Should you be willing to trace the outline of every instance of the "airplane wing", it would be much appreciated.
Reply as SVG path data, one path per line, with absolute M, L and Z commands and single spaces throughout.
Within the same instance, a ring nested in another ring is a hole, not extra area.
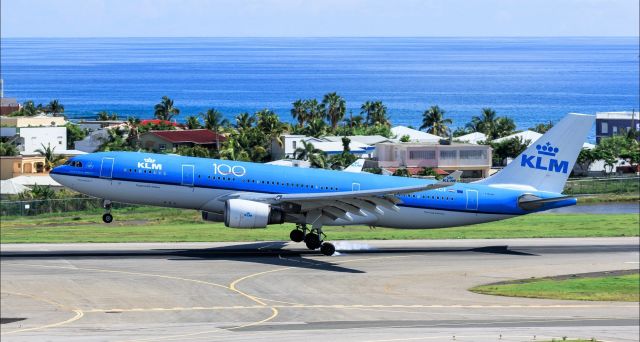
M 412 186 L 353 191 L 317 193 L 275 194 L 243 193 L 235 193 L 220 197 L 219 200 L 225 201 L 229 199 L 241 199 L 279 205 L 288 211 L 301 214 L 313 212 L 314 215 L 326 216 L 334 220 L 340 218 L 350 221 L 352 220 L 347 213 L 366 217 L 365 211 L 375 214 L 383 215 L 381 208 L 397 211 L 400 209 L 395 205 L 402 202 L 395 195 L 436 189 L 450 186 L 454 184 L 449 182 L 440 182 Z

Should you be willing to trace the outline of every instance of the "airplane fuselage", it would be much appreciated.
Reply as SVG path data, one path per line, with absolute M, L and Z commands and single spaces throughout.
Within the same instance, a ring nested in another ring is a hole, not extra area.
M 118 202 L 168 207 L 185 208 L 217 213 L 224 212 L 225 204 L 221 197 L 237 193 L 287 194 L 339 192 L 378 189 L 436 183 L 432 180 L 316 169 L 291 167 L 245 162 L 134 152 L 99 152 L 72 158 L 68 163 L 53 170 L 50 175 L 60 183 L 74 190 L 92 196 Z M 524 210 L 518 204 L 518 198 L 529 193 L 541 198 L 559 197 L 559 194 L 523 189 L 513 189 L 477 184 L 457 183 L 451 186 L 433 190 L 396 195 L 401 201 L 397 211 L 381 208 L 384 213 L 366 212 L 361 216 L 352 215 L 352 220 L 323 218 L 323 225 L 367 225 L 397 228 L 436 228 L 474 224 L 504 219 L 533 212 L 576 204 L 576 200 L 571 198 L 546 204 L 537 210 Z

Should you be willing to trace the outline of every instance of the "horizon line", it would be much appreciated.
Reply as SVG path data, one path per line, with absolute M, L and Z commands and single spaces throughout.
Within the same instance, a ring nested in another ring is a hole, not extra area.
M 429 36 L 425 35 L 415 36 L 403 36 L 401 35 L 395 36 L 320 36 L 322 35 L 315 36 L 309 36 L 8 36 L 0 36 L 0 39 L 133 39 L 145 38 L 150 39 L 183 38 L 204 38 L 227 39 L 245 39 L 249 38 L 254 39 L 324 39 L 332 38 L 339 39 L 370 38 L 384 39 L 405 38 L 475 38 L 473 39 L 492 38 L 640 38 L 640 35 L 545 35 L 535 36 L 537 35 L 526 35 L 518 36 L 514 35 L 494 36 L 473 36 L 453 35 L 449 36 L 445 35 L 437 35 Z

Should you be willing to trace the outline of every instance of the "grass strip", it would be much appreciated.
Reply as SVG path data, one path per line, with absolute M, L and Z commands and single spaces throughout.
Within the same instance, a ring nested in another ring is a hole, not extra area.
M 557 279 L 549 278 L 533 279 L 510 283 L 492 284 L 475 287 L 469 290 L 476 293 L 514 297 L 540 298 L 551 299 L 595 301 L 612 301 L 635 302 L 640 301 L 640 278 L 637 272 L 633 274 L 592 277 L 584 277 Z

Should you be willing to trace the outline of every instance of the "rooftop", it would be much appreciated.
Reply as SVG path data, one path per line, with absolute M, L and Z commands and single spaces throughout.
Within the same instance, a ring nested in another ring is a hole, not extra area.
M 392 128 L 391 127 L 391 132 L 399 139 L 403 136 L 408 135 L 411 141 L 427 141 L 438 142 L 442 137 L 431 134 L 417 130 L 404 126 L 397 126 Z
M 613 119 L 630 120 L 634 119 L 636 120 L 640 120 L 640 114 L 634 111 L 633 112 L 625 111 L 621 111 L 619 112 L 597 112 L 596 115 L 596 119 Z

